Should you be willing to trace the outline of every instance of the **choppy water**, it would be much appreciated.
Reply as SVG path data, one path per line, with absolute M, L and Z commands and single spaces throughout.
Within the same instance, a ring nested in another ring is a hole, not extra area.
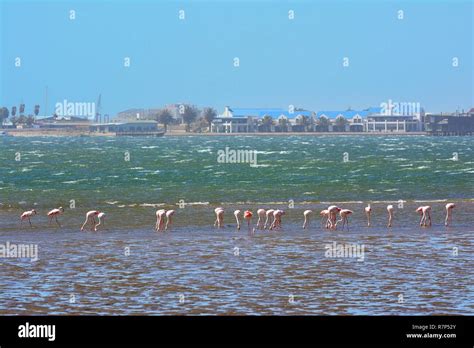
M 0 138 L 0 243 L 33 243 L 38 245 L 39 260 L 0 258 L 2 273 L 0 280 L 0 314 L 387 314 L 474 314 L 474 218 L 474 170 L 473 139 L 468 137 L 439 138 L 423 137 L 290 137 L 198 137 L 150 138 Z M 233 209 L 282 208 L 287 211 L 282 231 L 249 233 L 245 230 L 236 232 L 232 213 Z M 317 217 L 308 230 L 301 230 L 303 209 L 324 209 L 331 201 L 354 211 L 349 231 L 330 232 L 322 229 Z M 257 166 L 217 162 L 217 150 L 236 149 L 257 150 Z M 325 257 L 325 245 L 332 243 L 364 245 L 364 260 Z M 152 232 L 156 207 L 176 209 L 176 220 L 171 233 Z M 78 231 L 86 212 L 97 208 L 108 213 L 104 229 L 96 233 Z M 433 227 L 420 229 L 415 208 L 423 203 L 432 205 Z M 48 210 L 61 205 L 67 209 L 61 218 L 62 228 L 50 227 L 44 215 Z M 40 211 L 33 221 L 34 228 L 19 227 L 18 214 L 32 207 Z M 224 206 L 226 227 L 218 232 L 212 228 L 213 209 L 218 205 Z M 405 200 L 403 208 L 396 208 L 394 228 L 386 229 L 386 204 Z M 443 226 L 445 201 L 457 202 L 453 226 L 448 229 Z M 373 208 L 373 227 L 366 229 L 363 208 L 370 201 Z M 182 209 L 176 205 L 181 199 L 186 205 Z M 72 199 L 76 208 L 69 209 Z

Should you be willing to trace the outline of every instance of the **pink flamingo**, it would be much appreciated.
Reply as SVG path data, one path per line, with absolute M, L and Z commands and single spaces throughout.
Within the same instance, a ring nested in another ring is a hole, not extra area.
M 387 206 L 388 218 L 388 223 L 387 227 L 392 227 L 392 225 L 394 209 L 393 205 L 389 205 Z
M 306 210 L 303 212 L 304 218 L 303 229 L 307 229 L 305 228 L 308 227 L 309 223 L 310 215 L 314 212 L 311 210 Z
M 367 226 L 370 227 L 371 223 L 371 206 L 369 203 L 368 206 L 364 208 L 366 216 L 367 216 Z
M 221 228 L 223 227 L 224 209 L 221 207 L 217 207 L 215 210 L 216 218 L 216 222 L 215 220 L 214 226 L 218 226 L 216 227 Z
M 61 227 L 60 223 L 58 222 L 57 217 L 63 213 L 64 212 L 64 208 L 63 207 L 59 207 L 59 208 L 51 210 L 52 211 L 48 212 L 47 216 L 50 217 L 50 225 L 51 223 L 53 218 L 55 218 L 56 223 Z
M 157 219 L 155 226 L 155 230 L 158 231 L 162 231 L 164 226 L 164 221 L 163 217 L 165 216 L 166 212 L 164 209 L 160 209 L 156 211 L 156 215 Z
M 273 217 L 274 210 L 272 209 L 270 209 L 266 211 L 266 219 L 264 225 L 264 227 L 262 228 L 266 229 L 268 227 L 266 226 L 271 226 L 273 222 L 274 221 L 270 222 L 269 223 L 269 218 L 270 220 L 272 216 Z
M 446 215 L 445 222 L 445 226 L 449 226 L 449 225 L 452 221 L 452 210 L 457 206 L 453 203 L 449 203 L 445 205 L 446 211 Z
M 341 209 L 339 212 L 341 219 L 336 222 L 336 226 L 337 228 L 337 223 L 342 221 L 343 223 L 342 229 L 344 229 L 345 224 L 347 224 L 347 228 L 349 231 L 349 223 L 348 216 L 352 214 L 354 212 L 348 209 Z
M 237 224 L 237 230 L 240 230 L 241 225 L 240 220 L 240 216 L 241 212 L 240 210 L 236 210 L 235 209 L 234 214 Z
M 95 227 L 96 232 L 97 231 L 97 227 L 102 224 L 102 219 L 105 219 L 105 213 L 103 212 L 101 212 L 97 215 L 98 219 L 98 223 Z
M 27 219 L 29 222 L 31 228 L 32 226 L 30 218 L 32 217 L 32 216 L 37 214 L 36 210 L 35 209 L 31 209 L 33 210 L 26 211 L 21 214 L 20 219 L 20 225 L 22 224 L 23 220 Z
M 285 211 L 281 210 L 278 209 L 273 212 L 273 220 L 272 224 L 269 229 L 272 230 L 272 229 L 281 228 L 282 226 L 281 219 L 282 215 L 285 215 Z
M 327 226 L 328 224 L 330 229 L 335 229 L 336 227 L 337 213 L 341 211 L 341 208 L 338 207 L 334 205 L 332 205 L 327 208 L 329 214 L 328 215 Z
M 250 228 L 251 219 L 253 215 L 253 214 L 250 210 L 246 210 L 244 213 L 244 218 L 247 220 L 249 232 L 251 227 Z
M 172 217 L 174 216 L 175 212 L 175 210 L 170 210 L 166 211 L 166 221 L 165 230 L 168 230 L 168 226 L 171 226 L 172 222 Z
M 321 225 L 324 226 L 324 222 L 326 222 L 326 228 L 329 228 L 328 222 L 329 216 L 329 211 L 326 209 L 320 211 L 320 216 L 322 217 L 321 221 Z
M 431 216 L 430 214 L 431 210 L 431 206 L 421 206 L 417 208 L 416 211 L 417 212 L 421 215 L 420 226 L 428 226 L 427 223 L 427 218 L 429 221 L 429 226 L 431 226 Z
M 86 214 L 86 219 L 81 228 L 81 231 L 83 231 L 86 224 L 89 222 L 91 223 L 91 230 L 97 231 L 96 230 L 96 224 L 95 217 L 99 215 L 102 212 L 95 210 L 91 211 L 88 211 Z
M 257 228 L 259 229 L 263 229 L 264 227 L 264 219 L 266 215 L 266 213 L 265 209 L 258 209 L 257 212 L 258 217 L 257 224 Z

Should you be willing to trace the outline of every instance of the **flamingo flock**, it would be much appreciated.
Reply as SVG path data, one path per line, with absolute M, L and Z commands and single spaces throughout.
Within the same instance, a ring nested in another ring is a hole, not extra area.
M 252 224 L 253 212 L 250 210 L 244 210 L 243 217 L 247 223 L 247 227 L 249 231 L 264 230 L 274 230 L 282 228 L 282 217 L 286 214 L 284 210 L 278 209 L 270 209 L 266 210 L 261 208 L 257 210 L 257 218 L 256 229 Z M 342 223 L 342 231 L 345 227 L 349 231 L 349 217 L 355 212 L 351 210 L 342 208 L 331 204 L 328 208 L 320 211 L 321 225 L 329 230 L 337 230 L 338 224 Z M 155 232 L 166 231 L 171 227 L 175 210 L 170 210 L 160 209 L 155 212 L 156 217 Z M 105 213 L 98 210 L 91 210 L 86 213 L 86 218 L 80 229 L 82 232 L 89 223 L 92 231 L 97 231 L 97 227 L 103 224 Z M 432 208 L 428 205 L 419 207 L 414 211 L 421 216 L 419 224 L 422 227 L 431 227 L 432 223 L 431 214 Z M 215 218 L 214 227 L 219 228 L 224 228 L 224 215 L 225 211 L 223 207 L 218 207 L 214 209 L 216 220 Z M 62 227 L 57 218 L 64 213 L 64 208 L 60 207 L 51 210 L 47 214 L 50 226 L 54 218 L 58 226 Z M 20 226 L 26 219 L 32 228 L 31 219 L 37 215 L 37 211 L 33 209 L 23 212 L 20 216 Z M 449 226 L 452 222 L 452 211 L 457 206 L 453 203 L 449 203 L 445 205 L 446 214 L 445 221 L 445 226 Z M 387 227 L 390 228 L 393 224 L 395 208 L 390 203 L 386 208 L 388 215 Z M 302 228 L 305 229 L 309 228 L 311 218 L 313 214 L 313 210 L 304 210 L 303 215 L 304 220 Z M 237 231 L 241 229 L 242 219 L 242 214 L 241 210 L 234 210 L 233 214 L 235 218 Z M 369 203 L 364 209 L 367 221 L 367 227 L 371 227 L 371 219 L 372 209 Z

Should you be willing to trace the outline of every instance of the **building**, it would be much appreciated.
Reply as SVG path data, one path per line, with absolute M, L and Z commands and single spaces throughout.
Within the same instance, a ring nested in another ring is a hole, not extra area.
M 158 129 L 158 123 L 153 120 L 136 120 L 138 121 L 122 122 L 115 122 L 107 123 L 93 124 L 88 127 L 91 132 L 108 133 L 114 133 L 117 135 L 160 135 L 164 132 Z
M 439 114 L 426 114 L 425 119 L 425 127 L 427 132 L 431 135 L 474 135 L 474 108 L 472 108 L 467 112 L 456 113 L 446 114 L 441 113 Z
M 344 111 L 321 111 L 317 113 L 318 120 L 322 117 L 329 119 L 329 124 L 326 126 L 321 124 L 317 126 L 317 130 L 322 131 L 356 132 L 361 132 L 365 131 L 365 121 L 368 115 L 378 112 L 380 112 L 380 108 L 370 108 L 363 110 L 353 110 L 350 108 Z M 344 124 L 339 124 L 339 119 L 343 119 L 341 118 L 345 119 Z
M 380 107 L 371 107 L 366 109 L 358 111 L 350 109 L 343 111 L 321 111 L 317 113 L 319 119 L 322 115 L 330 120 L 327 131 L 364 132 L 412 132 L 423 131 L 424 127 L 423 123 L 424 115 L 424 111 L 409 115 L 395 113 L 390 111 L 386 112 Z M 348 122 L 341 121 L 343 117 Z
M 296 109 L 293 111 L 276 108 L 232 108 L 226 106 L 223 113 L 215 118 L 211 123 L 211 132 L 218 133 L 249 133 L 261 131 L 266 132 L 298 131 L 303 126 L 300 120 L 313 120 L 314 113 L 306 110 Z

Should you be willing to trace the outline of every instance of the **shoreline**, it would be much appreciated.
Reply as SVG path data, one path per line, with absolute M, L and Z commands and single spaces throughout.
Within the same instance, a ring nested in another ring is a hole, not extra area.
M 248 136 L 252 137 L 265 136 L 383 136 L 429 136 L 430 134 L 426 132 L 353 132 L 266 132 L 244 133 L 199 133 L 176 131 L 168 131 L 163 135 L 166 137 L 200 136 L 208 137 L 223 136 Z M 6 129 L 4 130 L 8 135 L 6 136 L 21 137 L 35 137 L 39 136 L 62 137 L 66 136 L 87 137 L 116 137 L 116 133 L 105 133 L 91 132 L 80 130 L 56 130 L 52 129 L 32 130 L 10 130 Z M 133 137 L 141 137 L 139 134 Z

